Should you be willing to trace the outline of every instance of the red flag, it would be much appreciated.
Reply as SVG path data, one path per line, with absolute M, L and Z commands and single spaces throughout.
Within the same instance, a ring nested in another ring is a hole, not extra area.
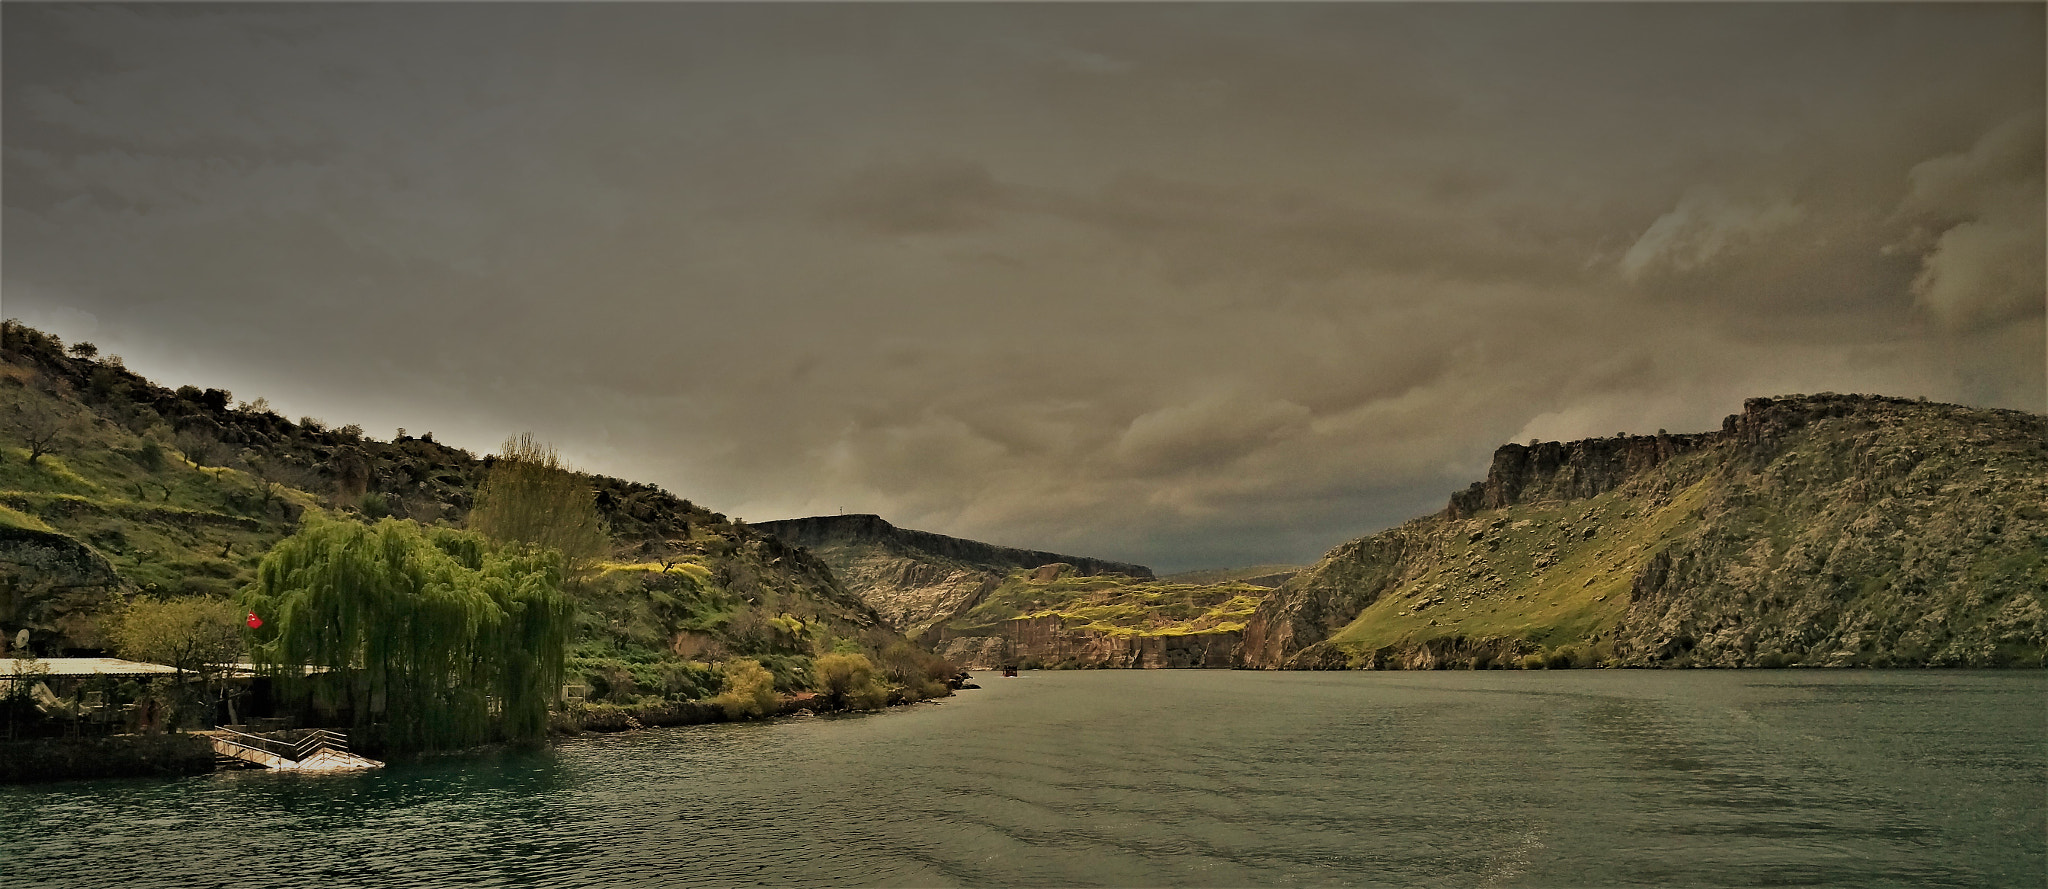
M 247 626 L 251 629 L 256 629 L 262 627 L 263 621 L 253 612 L 249 612 L 246 622 Z

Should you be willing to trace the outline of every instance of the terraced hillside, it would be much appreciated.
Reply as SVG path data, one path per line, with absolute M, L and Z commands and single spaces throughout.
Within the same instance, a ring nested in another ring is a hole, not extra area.
M 429 433 L 378 441 L 354 427 L 280 417 L 260 401 L 240 405 L 225 390 L 158 387 L 110 359 L 68 349 L 54 337 L 9 321 L 0 331 L 0 632 L 9 644 L 25 628 L 38 655 L 99 653 L 106 645 L 105 619 L 137 595 L 226 597 L 247 583 L 262 552 L 291 532 L 308 509 L 368 519 L 386 516 L 460 525 L 491 460 L 435 442 Z M 812 654 L 847 644 L 874 654 L 906 641 L 807 552 L 649 485 L 589 476 L 613 549 L 597 575 L 578 587 L 578 628 L 571 664 L 599 700 L 623 703 L 701 697 L 715 681 L 707 664 L 727 656 L 754 657 L 770 668 L 785 691 L 802 687 Z
M 969 609 L 939 626 L 937 636 L 948 658 L 977 668 L 1005 665 L 1146 668 L 1228 666 L 1245 622 L 1271 590 L 1245 583 L 1185 584 L 1115 575 L 1081 575 L 1062 563 L 1012 572 Z
M 1454 496 L 1443 512 L 1346 544 L 1282 586 L 1249 621 L 1237 663 L 1249 667 L 1326 668 L 1577 665 L 1696 666 L 2041 664 L 2048 639 L 2048 444 L 2041 415 L 1866 396 L 1819 395 L 1752 400 L 1713 433 L 1624 437 L 1499 448 L 1487 479 Z

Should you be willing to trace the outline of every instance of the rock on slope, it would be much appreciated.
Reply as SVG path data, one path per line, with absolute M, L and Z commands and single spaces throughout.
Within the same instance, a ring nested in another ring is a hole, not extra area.
M 1453 496 L 1445 511 L 1344 545 L 1281 587 L 1249 620 L 1236 661 L 1257 668 L 1431 667 L 1547 663 L 1690 666 L 2041 664 L 2048 635 L 2048 440 L 2041 415 L 1879 397 L 1826 395 L 1751 400 L 1717 432 L 1502 446 L 1485 480 Z
M 1116 574 L 1149 580 L 1153 572 L 1144 566 L 1001 546 L 897 527 L 872 514 L 812 517 L 757 523 L 753 527 L 812 552 L 835 571 L 845 586 L 875 609 L 889 624 L 914 638 L 928 633 L 941 623 L 973 607 L 1014 571 L 1063 562 L 1082 576 Z

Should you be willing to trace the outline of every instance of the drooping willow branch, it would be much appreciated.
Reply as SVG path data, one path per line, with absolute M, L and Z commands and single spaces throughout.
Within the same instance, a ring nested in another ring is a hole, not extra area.
M 560 685 L 573 606 L 562 591 L 562 557 L 549 550 L 502 550 L 475 534 L 387 518 L 373 526 L 310 515 L 303 530 L 275 546 L 260 563 L 256 581 L 242 593 L 244 605 L 267 621 L 255 634 L 252 656 L 288 693 L 303 697 L 322 681 L 347 698 L 358 725 L 384 722 L 394 749 L 426 750 L 475 745 L 493 737 L 493 722 L 506 738 L 531 738 L 545 732 L 549 704 Z

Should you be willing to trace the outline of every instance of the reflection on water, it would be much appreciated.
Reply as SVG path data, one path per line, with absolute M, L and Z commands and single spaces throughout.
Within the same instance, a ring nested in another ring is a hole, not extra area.
M 572 740 L 555 748 L 404 764 L 367 774 L 302 775 L 237 772 L 175 780 L 125 780 L 0 789 L 0 886 L 445 886 L 917 885 L 2037 886 L 2048 877 L 2048 757 L 2042 733 L 2048 678 L 2040 673 L 1908 672 L 1659 672 L 1291 674 L 1171 671 L 1026 674 L 935 704 L 869 716 L 674 729 Z

